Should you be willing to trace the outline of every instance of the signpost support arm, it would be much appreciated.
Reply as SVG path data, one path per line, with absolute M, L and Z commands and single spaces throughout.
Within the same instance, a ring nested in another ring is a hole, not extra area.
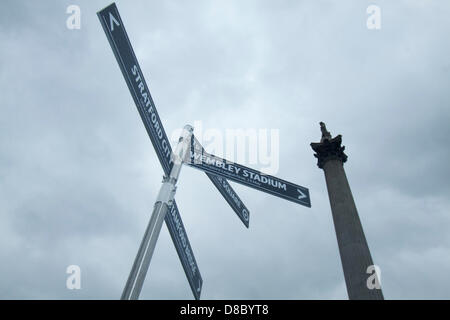
M 190 148 L 190 140 L 193 130 L 191 126 L 187 125 L 184 128 L 176 149 L 172 155 L 174 164 L 169 176 L 164 178 L 160 191 L 156 200 L 151 218 L 144 235 L 128 279 L 121 297 L 122 300 L 138 300 L 146 275 L 164 219 L 173 200 L 175 194 L 177 181 L 185 154 Z

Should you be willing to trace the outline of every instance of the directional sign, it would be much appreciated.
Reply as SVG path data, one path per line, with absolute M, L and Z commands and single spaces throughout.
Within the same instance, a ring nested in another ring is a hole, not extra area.
M 203 281 L 199 270 L 188 238 L 175 201 L 173 203 L 169 208 L 169 211 L 165 218 L 166 224 L 177 251 L 179 257 L 193 293 L 196 299 L 200 299 L 201 290 Z
M 165 173 L 168 175 L 173 165 L 171 157 L 172 150 L 168 139 L 158 114 L 142 72 L 135 55 L 115 3 L 114 3 L 97 13 L 111 46 L 137 108 L 163 168 Z
M 309 193 L 309 189 L 272 176 L 264 174 L 258 171 L 206 153 L 194 136 L 191 141 L 191 148 L 189 158 L 185 160 L 187 164 L 191 166 L 212 174 L 219 175 L 225 178 L 268 193 L 311 208 Z

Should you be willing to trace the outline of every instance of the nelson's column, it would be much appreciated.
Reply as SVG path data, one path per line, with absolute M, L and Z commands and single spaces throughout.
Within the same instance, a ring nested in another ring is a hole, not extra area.
M 341 134 L 332 139 L 330 132 L 328 132 L 323 122 L 320 122 L 322 137 L 320 143 L 311 143 L 312 149 L 316 152 L 314 155 L 318 160 L 318 167 L 324 170 L 333 219 L 337 238 L 340 255 L 349 299 L 378 300 L 382 300 L 383 296 L 382 291 L 377 278 L 375 280 L 375 287 L 370 278 L 376 277 L 370 252 L 368 246 L 344 169 L 343 164 L 348 159 L 344 152 L 345 147 L 341 146 L 342 140 Z

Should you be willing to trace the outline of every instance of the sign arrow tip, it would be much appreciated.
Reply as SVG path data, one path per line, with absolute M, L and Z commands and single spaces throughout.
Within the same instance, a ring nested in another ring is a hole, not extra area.
M 305 198 L 307 198 L 307 196 L 299 189 L 296 190 L 299 192 L 298 198 L 299 200 Z
M 120 24 L 112 14 L 113 13 L 109 12 L 110 26 L 111 33 L 113 30 L 114 32 L 114 24 L 117 24 L 115 25 L 120 26 Z

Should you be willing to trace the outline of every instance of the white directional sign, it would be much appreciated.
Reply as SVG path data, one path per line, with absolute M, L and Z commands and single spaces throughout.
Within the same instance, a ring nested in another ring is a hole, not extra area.
M 268 193 L 305 206 L 311 207 L 309 192 L 307 188 L 297 185 L 270 175 L 266 175 L 258 171 L 215 156 L 207 153 L 193 136 L 191 143 L 189 158 L 184 161 L 189 165 L 209 173 L 221 176 L 225 178 Z

